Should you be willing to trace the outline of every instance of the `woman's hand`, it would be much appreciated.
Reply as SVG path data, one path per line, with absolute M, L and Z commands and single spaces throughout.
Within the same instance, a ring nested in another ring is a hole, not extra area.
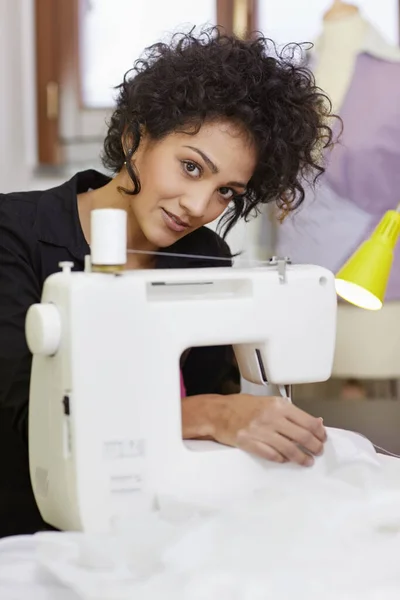
M 314 461 L 313 457 L 322 453 L 326 435 L 321 419 L 309 415 L 282 397 L 274 397 L 254 396 L 246 394 L 234 394 L 229 396 L 197 396 L 183 400 L 183 432 L 185 438 L 207 437 L 223 444 L 237 447 L 248 452 L 275 462 L 293 462 L 310 467 Z M 199 435 L 193 435 L 197 422 L 199 426 Z M 187 423 L 185 428 L 185 415 Z

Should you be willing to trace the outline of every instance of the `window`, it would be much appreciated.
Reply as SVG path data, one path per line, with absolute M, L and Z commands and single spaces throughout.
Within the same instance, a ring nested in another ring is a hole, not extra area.
M 174 32 L 187 31 L 193 26 L 211 25 L 216 23 L 216 0 L 201 0 L 201 2 L 189 2 L 185 0 L 171 0 L 167 1 L 153 0 L 85 0 L 82 4 L 80 20 L 80 73 L 82 101 L 85 108 L 105 108 L 114 105 L 114 92 L 113 87 L 119 84 L 124 73 L 132 67 L 134 62 L 141 54 L 144 48 L 164 38 Z

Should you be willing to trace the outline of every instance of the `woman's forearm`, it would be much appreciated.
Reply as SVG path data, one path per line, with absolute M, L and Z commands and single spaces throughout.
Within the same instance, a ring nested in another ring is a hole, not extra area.
M 228 418 L 227 397 L 216 394 L 206 394 L 189 397 L 182 399 L 182 430 L 184 439 L 210 439 L 215 440 L 217 436 L 217 431 L 223 428 Z

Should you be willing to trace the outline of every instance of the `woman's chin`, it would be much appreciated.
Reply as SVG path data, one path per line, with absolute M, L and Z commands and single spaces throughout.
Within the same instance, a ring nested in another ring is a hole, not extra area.
M 172 245 L 180 239 L 189 233 L 189 231 L 180 233 L 168 230 L 164 227 L 163 230 L 154 231 L 149 233 L 146 237 L 150 244 L 155 247 L 161 249 L 166 248 Z

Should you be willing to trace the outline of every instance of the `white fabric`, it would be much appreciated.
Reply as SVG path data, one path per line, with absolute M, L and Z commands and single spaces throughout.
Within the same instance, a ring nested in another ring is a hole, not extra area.
M 42 533 L 30 538 L 22 537 L 0 541 L 0 597 L 9 600 L 152 600 L 159 598 L 166 600 L 284 600 L 291 598 L 298 600 L 398 600 L 400 592 L 400 461 L 375 455 L 370 443 L 364 438 L 336 430 L 329 430 L 329 440 L 323 461 L 330 464 L 329 475 L 322 475 L 322 470 L 300 469 L 294 471 L 272 470 L 269 488 L 207 516 L 198 512 L 168 520 L 161 512 L 127 525 L 113 536 L 64 533 Z
M 10 538 L 6 538 L 0 541 L 0 599 L 5 600 L 81 600 L 71 588 L 63 586 L 52 574 L 49 570 L 40 568 L 37 559 L 37 540 L 35 536 L 18 536 Z

